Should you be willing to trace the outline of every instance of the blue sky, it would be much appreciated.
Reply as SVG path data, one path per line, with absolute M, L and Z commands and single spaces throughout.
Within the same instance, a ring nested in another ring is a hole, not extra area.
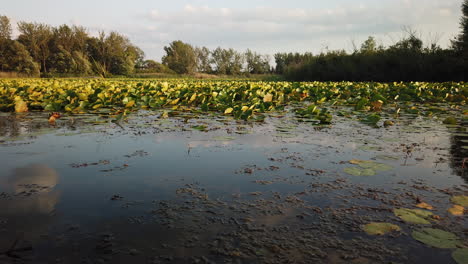
M 242 51 L 250 48 L 256 51 L 272 55 L 276 52 L 309 51 L 316 53 L 328 49 L 341 49 L 352 50 L 353 44 L 358 46 L 370 35 L 375 36 L 379 43 L 386 45 L 394 43 L 404 35 L 404 28 L 409 27 L 416 30 L 425 43 L 436 41 L 445 48 L 451 39 L 459 32 L 460 8 L 462 0 L 334 0 L 323 1 L 303 0 L 239 0 L 235 1 L 205 0 L 188 1 L 184 0 L 79 0 L 3 0 L 0 6 L 0 15 L 6 15 L 14 21 L 34 21 L 53 25 L 68 24 L 83 25 L 89 29 L 90 34 L 96 34 L 99 30 L 110 31 L 114 30 L 125 34 L 134 43 L 144 50 L 148 58 L 159 60 L 164 53 L 163 47 L 172 41 L 179 39 L 197 46 L 218 47 L 231 47 Z

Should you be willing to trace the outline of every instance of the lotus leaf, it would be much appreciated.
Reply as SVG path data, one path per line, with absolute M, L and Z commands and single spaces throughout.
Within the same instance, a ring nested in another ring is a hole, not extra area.
M 371 169 L 374 171 L 387 171 L 392 169 L 392 166 L 386 164 L 374 162 L 375 161 L 359 160 L 350 160 L 349 163 L 358 165 L 363 168 L 366 169 Z
M 367 234 L 372 235 L 383 235 L 390 232 L 395 231 L 399 231 L 402 229 L 398 226 L 390 223 L 378 223 L 372 222 L 374 223 L 365 224 L 367 225 L 363 226 L 363 229 Z
M 374 170 L 370 169 L 363 169 L 355 167 L 348 167 L 350 168 L 345 168 L 344 171 L 346 173 L 355 176 L 373 176 L 377 173 Z
M 430 228 L 424 228 L 420 230 L 412 232 L 412 237 L 417 240 L 427 245 L 438 248 L 455 248 L 461 244 L 461 242 L 457 236 L 453 233 L 438 229 Z
M 459 264 L 468 264 L 468 248 L 460 248 L 456 250 L 452 253 L 452 255 L 453 259 Z
M 455 204 L 465 207 L 468 207 L 468 196 L 461 195 L 459 196 L 453 196 L 451 199 L 451 201 Z
M 414 209 L 400 208 L 398 209 L 394 209 L 394 214 L 404 221 L 409 223 L 418 224 L 430 224 L 429 220 L 428 222 L 429 217 L 433 215 L 433 213 L 431 212 L 419 209 Z

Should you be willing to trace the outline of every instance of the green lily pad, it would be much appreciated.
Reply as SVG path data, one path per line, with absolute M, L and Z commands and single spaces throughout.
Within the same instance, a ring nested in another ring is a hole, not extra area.
M 444 121 L 443 119 L 443 124 L 454 125 L 458 124 L 457 123 L 457 119 L 453 117 L 447 117 Z
M 375 157 L 378 159 L 385 160 L 399 160 L 399 157 L 388 155 L 379 155 Z
M 459 264 L 468 264 L 468 248 L 460 248 L 456 250 L 452 253 L 452 255 L 453 259 Z
M 220 136 L 216 137 L 213 137 L 212 140 L 217 141 L 231 141 L 236 139 L 235 137 L 225 136 Z
M 348 167 L 350 168 L 345 168 L 344 171 L 346 173 L 355 176 L 372 176 L 376 175 L 376 172 L 372 169 L 363 169 L 356 167 Z
M 433 213 L 431 212 L 419 209 L 398 208 L 393 210 L 395 215 L 399 217 L 401 219 L 406 222 L 416 224 L 430 224 L 429 220 L 428 222 L 429 217 L 433 215 Z
M 383 235 L 393 231 L 399 231 L 402 229 L 398 226 L 390 223 L 378 223 L 372 222 L 374 223 L 365 224 L 367 225 L 363 226 L 363 229 L 367 234 L 372 235 Z
M 451 201 L 455 204 L 465 207 L 468 207 L 468 196 L 461 195 L 459 196 L 453 196 L 451 199 Z
M 193 129 L 201 131 L 206 131 L 207 127 L 208 126 L 203 125 L 199 125 L 197 126 L 192 126 L 192 130 Z
M 362 160 L 351 160 L 350 163 L 353 164 L 359 165 L 362 168 L 367 169 L 371 169 L 374 171 L 387 171 L 393 169 L 393 167 L 389 165 L 381 163 L 378 163 L 374 161 Z
M 455 248 L 461 244 L 461 242 L 458 237 L 454 234 L 450 232 L 444 231 L 439 229 L 427 228 L 420 229 L 422 230 L 412 232 L 412 237 L 417 240 L 427 245 L 438 248 L 442 248 L 446 249 L 451 248 Z
M 358 164 L 360 167 L 367 169 L 371 169 L 377 171 L 386 171 L 391 170 L 394 168 L 391 166 L 386 164 L 369 161 L 367 162 L 366 162 Z

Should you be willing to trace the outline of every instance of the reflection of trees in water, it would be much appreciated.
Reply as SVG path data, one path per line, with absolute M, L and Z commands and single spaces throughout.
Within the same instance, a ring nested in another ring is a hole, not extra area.
M 455 173 L 463 178 L 468 183 L 468 168 L 468 161 L 465 162 L 465 168 L 463 168 L 463 160 L 468 157 L 468 149 L 465 148 L 468 146 L 468 122 L 464 121 L 461 126 L 452 132 L 450 139 L 451 144 L 450 149 L 451 158 L 450 161 L 450 165 Z
M 45 120 L 46 122 L 41 118 L 31 117 L 27 114 L 11 114 L 7 115 L 0 115 L 0 136 L 9 137 L 15 137 L 23 135 L 37 131 L 42 128 L 49 127 L 47 120 Z
M 49 124 L 48 119 L 47 113 L 29 113 L 17 114 L 14 113 L 10 114 L 0 114 L 0 137 L 16 137 L 24 135 L 25 136 L 32 136 L 33 133 L 37 133 L 41 130 L 51 128 L 63 128 L 65 127 L 70 130 L 75 130 L 77 126 L 80 126 L 86 123 L 86 115 L 81 116 L 68 119 L 59 119 L 62 121 L 57 122 L 53 125 Z

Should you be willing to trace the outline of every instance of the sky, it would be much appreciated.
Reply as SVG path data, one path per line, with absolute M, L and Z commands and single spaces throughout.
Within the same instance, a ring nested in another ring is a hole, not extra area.
M 213 49 L 219 46 L 244 51 L 248 48 L 260 53 L 272 55 L 277 52 L 310 52 L 317 53 L 328 50 L 343 49 L 350 51 L 355 47 L 359 47 L 368 36 L 375 36 L 379 44 L 386 45 L 394 44 L 403 37 L 408 29 L 416 30 L 419 37 L 426 43 L 436 42 L 443 47 L 447 47 L 452 39 L 460 32 L 459 24 L 462 0 L 320 0 L 239 0 L 233 1 L 211 0 L 197 0 L 193 1 L 179 0 L 49 0 L 0 0 L 0 15 L 7 15 L 14 23 L 21 21 L 45 23 L 55 26 L 63 24 L 85 26 L 91 35 L 96 35 L 100 31 L 116 31 L 125 35 L 136 45 L 144 50 L 147 59 L 153 59 L 160 61 L 164 53 L 163 48 L 174 40 L 181 40 L 196 46 L 204 46 Z

